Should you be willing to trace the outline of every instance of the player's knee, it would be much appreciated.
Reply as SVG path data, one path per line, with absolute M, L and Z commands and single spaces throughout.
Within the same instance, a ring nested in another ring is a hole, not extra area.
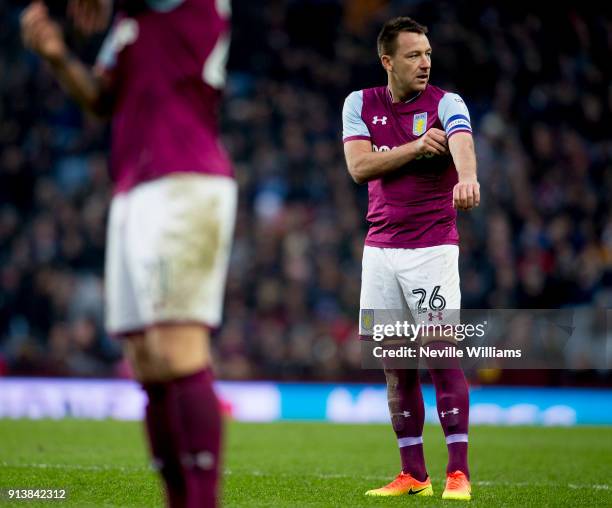
M 385 369 L 384 372 L 386 380 L 387 389 L 388 393 L 398 390 L 400 381 L 399 378 L 399 371 L 395 369 Z
M 156 371 L 156 367 L 153 354 L 144 334 L 126 336 L 123 345 L 124 354 L 128 361 L 132 369 L 134 377 L 141 382 L 150 382 L 158 380 L 159 376 Z
M 159 360 L 155 354 L 151 354 L 148 350 L 143 351 L 139 351 L 138 354 L 134 354 L 128 355 L 129 361 L 133 371 L 134 377 L 139 381 L 144 383 L 159 382 L 164 381 L 171 377 L 163 362 Z
M 141 382 L 161 382 L 192 373 L 209 366 L 210 362 L 210 356 L 207 330 L 183 329 L 179 326 L 175 327 L 152 328 L 146 335 L 136 336 L 126 340 L 124 350 L 134 372 L 134 376 Z
M 150 348 L 148 352 L 153 362 L 172 377 L 187 375 L 210 365 L 210 356 L 208 331 L 201 327 L 193 325 L 180 325 L 169 327 L 156 327 L 146 334 Z
M 416 369 L 385 369 L 384 371 L 386 379 L 387 389 L 390 390 L 400 390 L 409 389 L 419 383 L 419 371 Z

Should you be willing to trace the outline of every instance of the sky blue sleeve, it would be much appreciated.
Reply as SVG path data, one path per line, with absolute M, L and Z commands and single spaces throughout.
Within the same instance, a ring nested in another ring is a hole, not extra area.
M 106 35 L 96 59 L 96 65 L 104 69 L 112 69 L 116 63 L 116 47 L 115 38 L 116 24 L 115 22 Z
M 363 91 L 353 91 L 345 100 L 342 114 L 343 122 L 343 142 L 359 139 L 370 140 L 371 136 L 367 127 L 361 116 L 363 105 Z
M 450 93 L 446 93 L 439 102 L 438 109 L 438 115 L 448 138 L 459 132 L 467 132 L 472 133 L 471 121 L 468 109 L 463 100 L 458 94 Z
M 129 37 L 125 30 L 136 30 L 137 35 L 137 28 L 127 27 L 125 23 L 122 24 L 122 20 L 116 20 L 108 32 L 99 51 L 96 61 L 96 65 L 104 69 L 111 69 L 115 66 L 117 57 L 118 46 L 122 46 L 118 38 L 122 38 Z M 172 10 L 182 4 L 185 0 L 145 0 L 150 8 L 156 11 L 167 12 Z M 122 34 L 117 33 L 118 29 L 122 30 Z M 135 24 L 134 20 L 132 23 Z

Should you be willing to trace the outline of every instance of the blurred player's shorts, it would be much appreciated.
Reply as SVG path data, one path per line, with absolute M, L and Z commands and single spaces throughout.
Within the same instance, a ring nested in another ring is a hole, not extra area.
M 384 248 L 365 246 L 362 263 L 362 281 L 360 303 L 360 335 L 371 336 L 375 325 L 386 325 L 405 320 L 417 324 L 429 325 L 444 324 L 455 325 L 460 322 L 461 295 L 458 263 L 459 249 L 457 245 L 442 245 L 430 247 L 410 249 L 398 248 Z
M 171 323 L 197 323 L 213 328 L 220 324 L 224 291 L 235 221 L 237 198 L 237 186 L 235 180 L 214 175 L 180 173 L 141 184 L 127 192 L 116 195 L 112 200 L 107 235 L 106 270 L 106 323 L 109 333 L 116 335 L 141 331 L 154 324 Z

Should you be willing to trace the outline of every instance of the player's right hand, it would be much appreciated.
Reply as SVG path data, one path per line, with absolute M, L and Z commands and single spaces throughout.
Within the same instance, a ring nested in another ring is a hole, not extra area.
M 417 156 L 434 155 L 444 155 L 448 153 L 448 145 L 445 131 L 435 128 L 431 128 L 424 133 L 416 142 Z
M 52 20 L 49 15 L 47 7 L 42 1 L 33 1 L 23 12 L 21 16 L 21 35 L 25 46 L 37 53 L 42 57 L 52 63 L 60 61 L 67 56 L 67 49 L 64 40 L 63 34 L 59 24 Z

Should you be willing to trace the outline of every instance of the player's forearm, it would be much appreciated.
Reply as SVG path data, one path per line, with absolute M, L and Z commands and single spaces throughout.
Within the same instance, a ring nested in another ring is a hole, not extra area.
M 94 76 L 91 70 L 76 58 L 67 53 L 63 58 L 49 62 L 54 75 L 64 90 L 86 110 L 96 115 L 101 116 L 107 115 L 110 111 L 109 103 L 105 98 L 102 85 L 99 79 Z
M 414 159 L 419 155 L 414 143 L 408 143 L 388 151 L 365 152 L 355 156 L 349 165 L 349 171 L 355 182 L 361 184 L 379 178 L 395 171 Z
M 471 134 L 458 133 L 449 140 L 449 149 L 458 174 L 459 182 L 477 181 L 477 165 L 473 140 Z

